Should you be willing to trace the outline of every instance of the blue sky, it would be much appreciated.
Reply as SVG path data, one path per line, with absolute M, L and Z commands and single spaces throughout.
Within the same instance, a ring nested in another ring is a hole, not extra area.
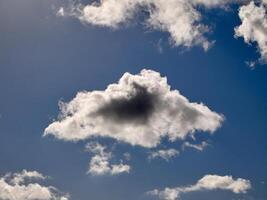
M 175 47 L 169 44 L 168 32 L 148 30 L 138 21 L 123 26 L 116 30 L 82 23 L 74 17 L 60 17 L 55 14 L 61 6 L 66 6 L 66 2 L 51 0 L 0 0 L 0 88 L 1 93 L 0 108 L 0 174 L 20 172 L 24 169 L 31 171 L 35 170 L 50 177 L 47 184 L 52 185 L 69 194 L 71 200 L 124 200 L 153 199 L 157 197 L 145 195 L 146 191 L 192 185 L 207 174 L 226 175 L 251 181 L 251 188 L 246 194 L 236 194 L 230 191 L 220 190 L 197 192 L 182 195 L 182 199 L 189 200 L 214 199 L 221 200 L 230 199 L 263 200 L 267 198 L 266 174 L 267 133 L 267 69 L 265 64 L 257 63 L 253 70 L 244 62 L 258 60 L 257 43 L 248 46 L 242 38 L 234 39 L 234 27 L 239 26 L 238 5 L 230 5 L 231 10 L 226 11 L 219 8 L 205 11 L 204 18 L 213 30 L 208 37 L 216 42 L 206 53 L 200 46 L 192 46 L 189 50 L 181 46 Z M 105 137 L 96 137 L 76 142 L 64 141 L 51 136 L 43 137 L 44 130 L 56 119 L 59 113 L 58 101 L 70 102 L 79 91 L 104 90 L 109 84 L 116 83 L 126 71 L 136 75 L 144 68 L 156 71 L 167 78 L 172 89 L 176 89 L 191 102 L 202 102 L 213 111 L 224 115 L 225 119 L 221 126 L 211 135 L 202 131 L 196 131 L 196 141 L 188 140 L 198 145 L 203 140 L 211 144 L 202 151 L 198 151 L 192 148 L 181 149 L 184 140 L 170 142 L 165 137 L 159 146 L 151 149 L 140 146 L 133 146 L 128 143 Z M 95 154 L 85 151 L 85 145 L 89 142 L 97 142 L 106 146 L 113 155 L 112 161 L 119 162 L 126 151 L 132 156 L 128 163 L 131 167 L 130 172 L 117 175 L 109 175 L 97 176 L 87 173 L 89 162 Z M 180 151 L 180 155 L 171 159 L 167 162 L 163 159 L 148 160 L 149 151 L 173 148 Z

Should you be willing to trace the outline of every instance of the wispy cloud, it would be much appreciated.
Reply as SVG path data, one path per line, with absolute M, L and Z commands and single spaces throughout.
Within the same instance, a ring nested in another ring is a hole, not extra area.
M 153 151 L 149 153 L 149 157 L 148 157 L 150 160 L 158 158 L 164 159 L 164 160 L 168 161 L 173 158 L 179 155 L 180 152 L 175 149 L 160 149 L 162 150 Z

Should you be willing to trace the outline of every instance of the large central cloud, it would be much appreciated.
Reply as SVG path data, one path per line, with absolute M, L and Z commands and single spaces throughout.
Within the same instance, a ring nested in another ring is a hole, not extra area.
M 167 137 L 172 141 L 179 139 L 184 139 L 190 135 L 194 135 L 195 131 L 201 131 L 214 132 L 220 125 L 223 120 L 223 116 L 212 111 L 206 106 L 201 103 L 191 103 L 176 90 L 171 90 L 166 77 L 161 77 L 159 73 L 151 70 L 142 70 L 140 74 L 134 75 L 126 72 L 117 83 L 109 85 L 105 91 L 79 92 L 75 98 L 68 103 L 60 103 L 60 108 L 61 112 L 58 120 L 49 125 L 45 130 L 44 135 L 51 134 L 60 139 L 72 141 L 83 140 L 94 136 L 108 137 L 134 145 L 139 145 L 145 147 L 154 147 L 158 145 L 163 137 Z

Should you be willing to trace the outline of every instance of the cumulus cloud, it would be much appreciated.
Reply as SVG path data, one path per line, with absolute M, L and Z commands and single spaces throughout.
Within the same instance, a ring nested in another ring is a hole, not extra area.
M 106 152 L 106 147 L 98 143 L 88 143 L 86 146 L 86 150 L 91 152 L 95 154 L 92 158 L 89 165 L 88 173 L 92 174 L 93 175 L 105 175 L 109 174 L 111 175 L 115 175 L 123 173 L 129 173 L 130 171 L 130 166 L 122 163 L 118 164 L 110 164 L 110 160 L 112 157 L 112 153 L 110 152 Z
M 146 13 L 145 19 L 145 23 L 148 28 L 161 31 L 168 32 L 172 43 L 176 46 L 183 46 L 189 48 L 193 46 L 202 46 L 206 51 L 213 43 L 206 38 L 206 36 L 210 31 L 209 27 L 202 23 L 202 15 L 198 8 L 201 6 L 209 9 L 218 7 L 222 7 L 230 3 L 242 1 L 244 2 L 244 0 L 167 0 L 169 1 L 161 0 L 101 0 L 85 5 L 80 3 L 76 4 L 72 4 L 71 8 L 67 12 L 62 8 L 60 8 L 58 14 L 61 16 L 73 16 L 78 18 L 84 23 L 94 25 L 108 27 L 115 29 L 124 24 L 126 24 L 137 18 L 138 14 L 142 13 Z
M 265 63 L 267 62 L 267 24 L 266 5 L 266 1 L 263 0 L 261 5 L 257 5 L 252 0 L 249 4 L 241 6 L 240 10 L 239 11 L 239 16 L 241 20 L 241 25 L 235 28 L 235 37 L 243 37 L 245 42 L 249 44 L 255 42 L 257 45 L 258 51 L 259 51 L 261 55 L 261 59 L 260 60 Z
M 209 144 L 206 142 L 204 141 L 199 144 L 192 144 L 188 142 L 185 142 L 183 145 L 183 149 L 187 148 L 191 148 L 195 149 L 199 151 L 203 151 Z
M 156 189 L 152 191 L 148 192 L 148 194 L 157 196 L 161 199 L 168 200 L 176 200 L 181 199 L 181 194 L 200 191 L 218 190 L 227 190 L 237 194 L 244 193 L 246 193 L 251 187 L 250 181 L 242 178 L 234 179 L 230 176 L 209 175 L 205 175 L 204 177 L 199 180 L 196 184 L 184 187 L 169 188 L 165 188 L 165 189 L 161 191 L 157 189 Z
M 209 31 L 208 27 L 204 25 L 200 22 L 201 20 L 201 15 L 194 7 L 190 1 L 184 0 L 171 0 L 167 2 L 163 0 L 158 0 L 154 1 L 148 1 L 153 5 L 150 5 L 148 10 L 150 14 L 147 20 L 148 26 L 156 30 L 164 31 L 169 33 L 172 43 L 176 46 L 181 46 L 190 47 L 198 45 L 203 47 L 206 51 L 210 46 L 210 42 L 206 39 L 205 34 Z
M 179 155 L 179 151 L 178 151 L 175 149 L 166 149 L 168 150 L 161 149 L 163 150 L 159 150 L 151 152 L 150 151 L 149 159 L 152 160 L 150 159 L 160 158 L 165 160 L 168 161 L 172 158 L 173 158 Z
M 188 48 L 195 46 L 202 46 L 204 50 L 208 50 L 214 43 L 214 41 L 210 41 L 207 37 L 212 31 L 210 27 L 203 22 L 203 16 L 204 10 L 199 8 L 213 9 L 216 8 L 227 8 L 231 5 L 236 4 L 240 5 L 239 16 L 241 20 L 241 25 L 235 28 L 235 37 L 243 37 L 246 43 L 257 43 L 258 49 L 261 55 L 261 62 L 267 62 L 267 36 L 266 38 L 267 23 L 266 12 L 267 0 L 181 0 L 134 0 L 100 0 L 88 4 L 76 3 L 72 3 L 69 8 L 60 8 L 57 13 L 58 16 L 70 16 L 78 18 L 82 23 L 116 29 L 122 26 L 140 18 L 145 20 L 144 24 L 148 29 L 166 32 L 169 34 L 171 43 L 174 46 L 180 46 Z M 142 17 L 138 17 L 141 13 Z
M 55 187 L 51 186 L 46 186 L 42 185 L 37 181 L 45 180 L 47 177 L 36 171 L 30 171 L 24 170 L 20 173 L 9 173 L 1 177 L 0 178 L 0 199 L 7 200 L 68 200 L 68 195 L 62 195 Z
M 202 103 L 192 103 L 177 90 L 171 90 L 166 77 L 161 77 L 159 73 L 151 70 L 142 70 L 139 74 L 133 75 L 129 73 L 125 73 L 117 83 L 109 85 L 106 90 L 87 92 L 88 91 L 79 92 L 75 98 L 68 103 L 60 103 L 60 111 L 59 119 L 51 123 L 44 131 L 44 136 L 52 135 L 59 139 L 70 141 L 74 141 L 83 140 L 94 137 L 108 137 L 134 145 L 139 145 L 145 147 L 156 147 L 161 141 L 162 137 L 167 137 L 170 141 L 174 141 L 178 139 L 183 140 L 188 136 L 192 136 L 198 131 L 203 131 L 212 133 L 220 127 L 224 116 L 212 111 Z
M 11 180 L 9 181 L 14 184 L 19 184 L 23 183 L 27 180 L 44 180 L 48 177 L 46 177 L 40 173 L 36 171 L 31 171 L 23 170 L 22 172 L 18 173 L 14 173 L 12 176 L 13 176 Z M 5 176 L 8 177 L 8 175 Z M 11 174 L 9 175 L 11 176 Z

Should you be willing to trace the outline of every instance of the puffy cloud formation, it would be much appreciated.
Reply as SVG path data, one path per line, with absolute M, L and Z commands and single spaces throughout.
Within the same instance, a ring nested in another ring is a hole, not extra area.
M 167 0 L 169 1 L 161 0 L 103 0 L 99 1 L 96 1 L 90 4 L 84 5 L 80 3 L 78 4 L 72 5 L 68 12 L 61 8 L 60 7 L 58 14 L 62 16 L 70 15 L 79 18 L 84 23 L 113 28 L 118 28 L 120 25 L 125 24 L 134 19 L 140 11 L 144 11 L 147 13 L 146 24 L 149 28 L 156 30 L 167 32 L 169 32 L 172 43 L 176 46 L 183 46 L 188 48 L 194 46 L 201 46 L 206 50 L 213 44 L 205 36 L 209 31 L 209 27 L 202 23 L 202 16 L 198 8 L 199 6 L 203 6 L 207 8 L 221 7 L 233 2 L 237 2 L 240 0 Z
M 223 190 L 227 190 L 231 191 L 236 194 L 245 193 L 251 188 L 251 185 L 249 180 L 241 179 L 243 178 L 234 179 L 230 176 L 207 175 L 206 175 L 204 177 L 199 180 L 196 184 L 190 186 L 184 187 L 170 188 L 166 188 L 162 191 L 156 189 L 152 191 L 148 192 L 148 194 L 157 196 L 161 199 L 168 200 L 176 200 L 181 199 L 181 194 L 182 194 L 199 191 L 212 190 L 216 190 L 218 189 Z
M 90 24 L 109 27 L 116 28 L 121 24 L 126 22 L 132 18 L 138 5 L 141 1 L 137 0 L 136 1 L 128 0 L 104 0 L 100 2 L 102 3 L 97 3 L 95 2 L 91 4 L 84 6 L 80 14 L 80 18 L 81 20 Z
M 235 28 L 235 36 L 238 37 L 243 37 L 245 42 L 249 44 L 253 42 L 256 42 L 258 46 L 258 51 L 259 51 L 261 55 L 261 59 L 260 60 L 265 63 L 267 62 L 267 24 L 266 5 L 265 7 L 266 2 L 267 1 L 263 0 L 261 5 L 257 5 L 252 1 L 247 5 L 241 6 L 240 10 L 239 11 L 239 16 L 241 20 L 241 25 Z
M 188 0 L 171 0 L 167 2 L 164 0 L 157 0 L 155 1 L 149 1 L 150 4 L 149 9 L 150 14 L 147 23 L 149 26 L 156 30 L 164 31 L 169 33 L 173 44 L 176 46 L 180 46 L 181 45 L 187 47 L 198 45 L 202 46 L 206 51 L 210 47 L 210 43 L 204 35 L 208 32 L 208 27 L 200 23 L 201 19 L 201 15 L 193 6 Z
M 192 144 L 188 142 L 185 142 L 183 145 L 183 149 L 187 148 L 191 148 L 195 149 L 199 151 L 203 151 L 209 144 L 206 142 L 204 141 L 199 144 Z
M 169 33 L 171 44 L 175 46 L 182 46 L 188 48 L 195 46 L 202 46 L 204 50 L 208 50 L 214 42 L 207 39 L 207 36 L 211 31 L 210 27 L 203 23 L 202 17 L 203 13 L 203 9 L 198 9 L 201 8 L 211 9 L 218 8 L 224 8 L 234 4 L 240 5 L 239 14 L 242 24 L 235 28 L 235 37 L 243 37 L 246 43 L 257 43 L 258 49 L 261 55 L 261 62 L 266 63 L 267 59 L 267 38 L 266 34 L 267 26 L 266 10 L 267 2 L 266 0 L 185 0 L 134 0 L 100 0 L 86 5 L 79 3 L 74 3 L 68 8 L 61 7 L 56 14 L 59 16 L 70 16 L 78 18 L 83 23 L 88 24 L 116 29 L 122 25 L 127 24 L 137 18 L 140 13 L 145 16 L 140 18 L 145 19 L 145 25 L 150 29 Z M 254 67 L 256 63 L 250 61 L 249 66 Z
M 35 181 L 45 180 L 47 177 L 44 176 L 38 172 L 34 171 L 28 171 L 24 170 L 20 173 L 15 173 L 13 174 L 9 173 L 2 177 L 0 177 L 0 199 L 7 200 L 68 200 L 68 199 L 67 195 L 62 195 L 55 187 L 49 186 L 45 186 L 38 183 Z
M 223 120 L 223 116 L 212 111 L 208 107 L 201 103 L 192 103 L 176 90 L 171 90 L 166 77 L 161 77 L 159 73 L 151 70 L 142 70 L 139 74 L 133 75 L 129 73 L 125 73 L 117 83 L 109 85 L 105 91 L 79 92 L 75 98 L 68 103 L 60 103 L 60 115 L 59 120 L 52 123 L 45 129 L 44 136 L 51 135 L 63 140 L 72 141 L 84 140 L 93 137 L 108 137 L 134 145 L 138 145 L 149 148 L 157 146 L 163 137 L 168 137 L 170 141 L 174 141 L 178 139 L 182 140 L 189 136 L 193 136 L 196 131 L 206 131 L 212 133 L 220 127 Z
M 152 159 L 158 158 L 161 158 L 167 161 L 171 160 L 170 159 L 179 155 L 179 151 L 178 151 L 175 149 L 169 149 L 165 150 L 161 150 L 155 151 L 150 153 L 149 157 L 150 161 Z
M 31 171 L 23 170 L 23 171 L 19 173 L 15 173 L 12 175 L 12 179 L 10 179 L 10 182 L 14 184 L 23 184 L 25 181 L 30 180 L 44 180 L 48 177 L 46 177 L 40 173 L 36 171 Z M 11 174 L 10 174 L 5 177 L 11 177 Z
M 130 167 L 131 166 L 120 163 L 121 164 L 110 164 L 110 160 L 113 154 L 106 152 L 106 147 L 98 143 L 88 143 L 86 146 L 86 150 L 87 150 L 95 154 L 92 158 L 90 162 L 89 167 L 88 173 L 92 174 L 93 175 L 107 175 L 105 174 L 115 175 L 123 173 L 129 173 L 130 171 Z

